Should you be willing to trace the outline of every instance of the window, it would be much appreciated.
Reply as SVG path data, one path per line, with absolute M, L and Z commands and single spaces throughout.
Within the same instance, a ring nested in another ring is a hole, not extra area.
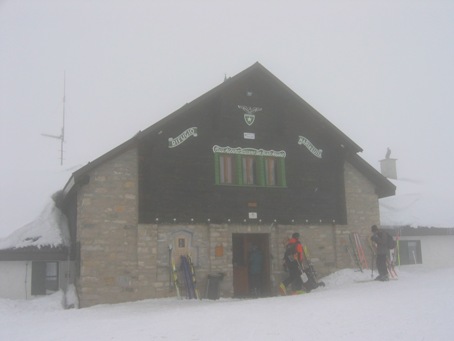
M 223 184 L 232 184 L 233 182 L 233 159 L 232 155 L 222 155 L 219 157 L 220 167 L 220 183 Z
M 275 186 L 277 183 L 277 162 L 276 158 L 271 158 L 269 157 L 265 159 L 265 182 L 267 186 Z
M 253 186 L 270 187 L 286 187 L 285 168 L 285 159 L 286 153 L 283 151 L 267 151 L 262 149 L 246 148 L 236 148 L 215 146 L 213 147 L 215 163 L 215 176 L 216 184 L 221 185 Z
M 255 165 L 255 161 L 254 157 L 247 156 L 242 158 L 242 172 L 243 184 L 248 185 L 254 185 L 255 183 L 255 169 L 256 169 Z
M 58 263 L 56 262 L 50 262 L 46 263 L 46 290 L 53 292 L 57 291 L 58 289 Z
M 44 295 L 52 293 L 58 291 L 59 284 L 58 283 L 58 262 L 32 262 L 32 272 L 31 295 Z
M 400 263 L 401 265 L 412 264 L 422 264 L 421 241 L 419 240 L 399 240 L 399 249 Z

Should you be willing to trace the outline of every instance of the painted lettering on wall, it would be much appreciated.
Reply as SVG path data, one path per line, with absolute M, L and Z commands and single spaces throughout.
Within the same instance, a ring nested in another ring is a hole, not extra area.
M 197 127 L 192 127 L 187 129 L 178 136 L 175 138 L 169 138 L 169 148 L 173 148 L 178 146 L 184 142 L 190 137 L 192 136 L 197 137 Z
M 281 157 L 286 157 L 286 152 L 284 151 L 279 151 L 269 150 L 250 148 L 243 148 L 239 147 L 233 148 L 228 146 L 224 147 L 223 147 L 217 145 L 213 146 L 213 152 L 216 153 L 232 154 L 243 155 L 258 156 Z
M 298 143 L 299 145 L 303 145 L 314 155 L 319 158 L 322 158 L 322 154 L 323 150 L 322 149 L 318 149 L 306 138 L 302 136 L 299 136 L 299 140 Z
M 250 107 L 246 106 L 238 105 L 238 108 L 242 109 L 244 112 L 244 117 L 246 124 L 248 124 L 250 126 L 254 123 L 255 119 L 255 115 L 253 115 L 257 112 L 262 111 L 262 108 L 256 107 Z

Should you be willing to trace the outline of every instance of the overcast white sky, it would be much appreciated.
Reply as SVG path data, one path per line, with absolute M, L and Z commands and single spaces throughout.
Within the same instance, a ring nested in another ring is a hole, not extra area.
M 420 182 L 425 190 L 437 195 L 444 203 L 448 224 L 454 226 L 452 213 L 454 172 L 452 125 L 454 121 L 454 1 L 358 1 L 138 1 L 0 0 L 0 238 L 34 219 L 46 205 L 51 194 L 64 186 L 72 171 L 101 155 L 222 82 L 225 74 L 232 76 L 258 61 L 364 149 L 361 156 L 378 169 L 387 147 L 392 149 L 392 157 L 398 158 L 398 177 Z M 43 137 L 41 133 L 59 135 L 62 123 L 63 74 L 66 70 L 66 136 L 64 165 L 60 167 L 59 140 Z

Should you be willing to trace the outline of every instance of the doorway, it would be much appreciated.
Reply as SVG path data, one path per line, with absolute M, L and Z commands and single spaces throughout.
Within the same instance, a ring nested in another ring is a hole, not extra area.
M 233 278 L 234 296 L 237 297 L 263 297 L 270 296 L 271 291 L 270 278 L 270 262 L 269 239 L 269 234 L 258 233 L 252 234 L 245 234 L 237 233 L 232 235 L 232 247 L 233 255 L 232 259 L 233 263 Z M 257 291 L 253 289 L 252 277 L 250 275 L 250 271 L 254 265 L 251 264 L 251 252 L 253 248 L 256 248 L 260 251 L 262 260 L 260 268 L 260 273 L 256 278 L 259 288 Z

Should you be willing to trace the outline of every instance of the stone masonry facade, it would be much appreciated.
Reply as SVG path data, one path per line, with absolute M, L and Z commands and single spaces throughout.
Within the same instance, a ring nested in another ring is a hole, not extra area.
M 358 232 L 365 242 L 371 225 L 379 223 L 378 199 L 372 184 L 350 164 L 346 163 L 344 171 L 345 177 L 347 214 L 348 225 L 338 225 L 333 222 L 323 222 L 317 225 L 301 225 L 257 224 L 245 225 L 198 223 L 188 224 L 138 224 L 138 158 L 136 149 L 131 148 L 115 158 L 102 164 L 90 172 L 90 181 L 78 192 L 77 240 L 80 244 L 80 272 L 76 283 L 81 307 L 88 307 L 96 304 L 115 303 L 176 295 L 171 283 L 170 256 L 176 256 L 177 244 L 180 239 L 185 239 L 185 251 L 191 254 L 196 271 L 198 288 L 203 298 L 208 274 L 221 272 L 226 276 L 220 283 L 221 297 L 233 297 L 232 233 L 261 233 L 269 235 L 270 265 L 272 292 L 277 294 L 278 283 L 285 277 L 282 266 L 285 240 L 295 231 L 301 234 L 303 242 L 308 248 L 312 262 L 321 276 L 326 275 L 339 269 L 354 266 L 347 252 L 350 232 Z M 224 252 L 219 256 L 215 251 L 217 247 L 222 247 Z

